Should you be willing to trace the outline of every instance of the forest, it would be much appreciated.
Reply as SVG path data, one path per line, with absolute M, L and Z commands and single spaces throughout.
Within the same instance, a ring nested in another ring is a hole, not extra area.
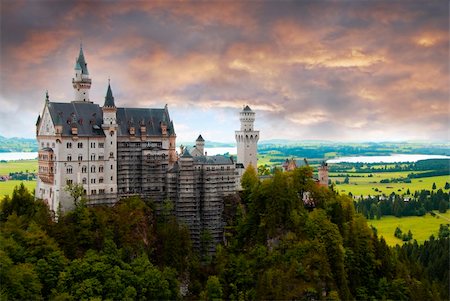
M 185 299 L 216 300 L 294 299 L 305 300 L 448 300 L 449 233 L 447 228 L 420 245 L 413 241 L 392 248 L 369 227 L 363 214 L 356 212 L 353 201 L 349 197 L 316 185 L 312 179 L 313 171 L 310 167 L 302 167 L 290 172 L 276 171 L 272 178 L 260 182 L 255 169 L 248 168 L 242 179 L 243 192 L 226 197 L 223 218 L 226 224 L 223 244 L 217 246 L 214 254 L 206 252 L 208 240 L 204 239 L 199 250 L 193 249 L 188 228 L 178 223 L 173 214 L 173 205 L 168 199 L 160 209 L 150 200 L 143 200 L 136 197 L 124 199 L 113 206 L 87 207 L 83 199 L 77 199 L 75 210 L 64 213 L 58 212 L 56 220 L 42 200 L 35 201 L 33 196 L 23 185 L 16 187 L 11 197 L 5 197 L 0 204 L 0 265 L 1 300 L 178 300 Z M 303 198 L 306 192 L 312 201 L 305 204 Z

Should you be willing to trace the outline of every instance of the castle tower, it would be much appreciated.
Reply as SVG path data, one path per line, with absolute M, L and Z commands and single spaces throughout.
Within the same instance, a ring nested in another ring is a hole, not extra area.
M 324 160 L 321 165 L 321 166 L 318 167 L 318 173 L 319 185 L 327 187 L 328 185 L 329 180 L 328 175 L 328 166 L 326 162 Z
M 201 154 L 202 155 L 206 154 L 204 153 L 204 149 L 205 141 L 201 135 L 199 135 L 196 141 L 196 148 Z
M 257 143 L 259 139 L 259 131 L 254 130 L 253 126 L 255 119 L 255 112 L 252 111 L 248 105 L 240 112 L 240 121 L 241 125 L 240 130 L 235 132 L 235 136 L 237 144 L 237 163 L 242 163 L 246 169 L 250 164 L 256 169 L 257 167 Z
M 114 99 L 111 88 L 110 84 L 109 82 L 107 92 L 105 98 L 104 106 L 102 108 L 103 113 L 103 117 L 102 128 L 105 133 L 104 153 L 105 163 L 105 191 L 108 193 L 113 194 L 117 193 L 117 132 L 118 126 L 116 121 L 117 119 L 117 108 L 115 105 Z
M 89 96 L 89 92 L 91 85 L 91 80 L 88 73 L 87 64 L 85 60 L 83 50 L 80 44 L 80 50 L 79 55 L 75 63 L 75 78 L 72 79 L 73 86 L 75 95 L 74 100 L 76 102 L 90 102 Z

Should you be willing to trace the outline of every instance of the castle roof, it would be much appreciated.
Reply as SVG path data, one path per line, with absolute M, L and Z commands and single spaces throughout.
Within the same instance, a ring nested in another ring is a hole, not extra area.
M 82 74 L 88 75 L 89 73 L 88 74 L 87 64 L 85 60 L 83 50 L 81 44 L 80 46 L 80 50 L 79 55 L 76 62 L 76 65 L 75 69 L 78 69 L 78 64 L 82 71 Z
M 141 126 L 145 125 L 146 132 L 145 135 L 150 136 L 158 136 L 162 135 L 161 123 L 165 120 L 170 120 L 167 110 L 164 108 L 161 109 L 157 108 L 118 108 L 117 111 L 118 132 L 118 136 L 129 136 L 129 128 L 133 126 L 135 127 L 135 136 L 140 136 L 144 133 L 141 132 Z M 174 129 L 171 121 L 167 127 L 167 131 L 168 135 L 174 135 L 175 133 Z
M 183 152 L 182 156 L 180 157 L 187 158 L 192 158 L 192 156 L 189 152 L 188 148 L 186 147 Z
M 114 99 L 111 88 L 110 84 L 108 84 L 107 94 L 106 94 L 104 106 L 107 107 L 115 107 Z
M 202 156 L 194 157 L 194 162 L 198 164 L 217 165 L 223 165 L 230 164 L 234 164 L 233 160 L 230 157 L 221 155 L 216 155 L 212 156 Z
M 252 111 L 250 107 L 247 105 L 246 105 L 243 110 L 244 111 Z
M 101 127 L 103 120 L 102 110 L 99 105 L 88 102 L 77 102 L 65 103 L 49 102 L 48 107 L 52 120 L 55 125 L 62 125 L 62 136 L 72 136 L 71 131 L 72 124 L 76 124 L 78 131 L 78 136 L 104 136 L 104 133 Z
M 87 102 L 77 102 L 65 103 L 49 102 L 48 107 L 52 120 L 55 125 L 62 125 L 62 136 L 72 136 L 71 131 L 72 124 L 78 128 L 78 136 L 105 136 L 102 129 L 103 117 L 103 112 L 101 108 L 98 104 Z M 129 136 L 129 128 L 134 125 L 136 137 L 142 136 L 140 123 L 145 124 L 146 136 L 161 136 L 162 132 L 160 124 L 164 117 L 170 120 L 166 109 L 138 108 L 117 108 L 118 136 Z M 175 134 L 171 121 L 166 129 L 169 135 Z
M 205 141 L 201 135 L 201 133 L 196 140 L 196 141 L 203 142 Z

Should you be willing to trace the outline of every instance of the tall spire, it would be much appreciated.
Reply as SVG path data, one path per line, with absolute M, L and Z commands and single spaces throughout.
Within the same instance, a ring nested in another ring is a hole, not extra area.
M 108 78 L 108 87 L 105 99 L 104 107 L 115 107 L 114 98 L 112 93 L 111 84 L 110 86 L 110 81 Z
M 79 55 L 77 61 L 76 68 L 78 67 L 78 63 L 82 71 L 82 74 L 88 75 L 89 73 L 88 74 L 87 64 L 85 60 L 83 50 L 81 42 L 80 44 L 80 48 Z

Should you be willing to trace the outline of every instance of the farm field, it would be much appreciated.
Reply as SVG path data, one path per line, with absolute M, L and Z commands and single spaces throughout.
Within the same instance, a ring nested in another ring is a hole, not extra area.
M 434 217 L 428 213 L 424 216 L 420 217 L 416 216 L 405 217 L 385 216 L 378 220 L 368 220 L 367 222 L 373 226 L 378 230 L 378 235 L 379 237 L 383 236 L 389 246 L 394 246 L 397 244 L 403 244 L 402 240 L 394 236 L 394 232 L 397 226 L 401 229 L 404 234 L 411 230 L 414 239 L 416 239 L 419 244 L 422 243 L 429 238 L 432 234 L 437 236 L 440 224 L 450 224 L 450 209 L 445 213 L 434 212 L 438 214 Z
M 20 160 L 16 161 L 0 162 L 0 175 L 7 175 L 12 172 L 24 172 L 27 170 L 30 172 L 37 172 L 37 167 L 38 163 L 37 160 Z
M 438 190 L 440 188 L 444 189 L 446 182 L 450 182 L 450 176 L 438 176 L 422 178 L 415 178 L 411 179 L 411 183 L 380 183 L 380 179 L 390 179 L 390 178 L 403 176 L 401 173 L 405 174 L 404 178 L 408 172 L 395 172 L 393 173 L 373 173 L 373 177 L 360 177 L 362 178 L 352 177 L 349 178 L 349 184 L 336 184 L 335 188 L 338 192 L 346 194 L 350 192 L 354 195 L 358 196 L 361 195 L 365 196 L 370 195 L 381 195 L 383 194 L 388 195 L 393 192 L 400 194 L 406 193 L 408 188 L 412 194 L 415 191 L 424 189 L 431 190 L 434 182 Z M 337 180 L 342 181 L 345 179 L 341 177 L 338 178 L 334 177 L 330 177 L 333 183 Z M 378 192 L 374 190 L 378 188 Z
M 26 188 L 32 193 L 34 190 L 36 186 L 36 181 L 27 181 L 13 180 L 12 180 L 4 182 L 0 182 L 0 199 L 2 199 L 5 195 L 9 195 L 11 196 L 13 191 L 16 186 L 20 185 L 21 182 L 23 182 Z

